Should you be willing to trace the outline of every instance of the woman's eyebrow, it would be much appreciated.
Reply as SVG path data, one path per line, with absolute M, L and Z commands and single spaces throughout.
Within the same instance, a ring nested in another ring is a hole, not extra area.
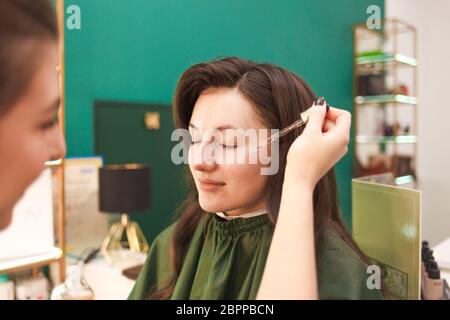
M 214 129 L 220 130 L 231 129 L 237 129 L 233 126 L 229 125 L 223 125 L 221 126 L 220 126 Z M 194 128 L 192 129 L 197 129 L 199 128 L 194 125 L 195 124 L 189 123 L 189 127 Z

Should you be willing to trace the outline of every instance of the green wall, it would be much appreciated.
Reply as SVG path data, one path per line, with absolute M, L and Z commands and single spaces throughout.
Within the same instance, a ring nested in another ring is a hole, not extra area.
M 200 0 L 65 0 L 65 7 L 75 3 L 81 10 L 81 30 L 66 30 L 66 107 L 68 156 L 92 155 L 94 149 L 93 134 L 93 99 L 170 104 L 178 76 L 191 64 L 226 55 L 234 55 L 251 59 L 278 64 L 299 74 L 311 85 L 317 94 L 325 96 L 332 105 L 351 109 L 352 81 L 352 38 L 351 25 L 367 20 L 366 7 L 376 3 L 384 12 L 384 0 L 283 0 L 232 0 L 222 1 Z M 347 224 L 350 220 L 352 161 L 350 152 L 338 165 L 337 174 L 342 206 Z

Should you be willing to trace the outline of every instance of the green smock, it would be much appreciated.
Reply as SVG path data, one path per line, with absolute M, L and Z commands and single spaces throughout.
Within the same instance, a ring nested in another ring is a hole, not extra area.
M 172 294 L 171 299 L 255 299 L 263 273 L 274 229 L 270 222 L 267 214 L 246 218 L 238 218 L 231 220 L 225 220 L 212 213 L 204 213 L 190 243 L 183 265 Z M 317 266 L 319 293 L 319 299 L 381 299 L 380 291 L 376 289 L 369 290 L 366 284 L 368 275 L 366 271 L 367 266 L 341 238 L 330 233 L 325 239 L 322 254 L 318 259 Z M 155 290 L 163 287 L 173 271 L 169 256 L 169 241 L 176 222 L 160 233 L 151 245 L 147 259 L 130 294 L 128 299 L 148 299 Z

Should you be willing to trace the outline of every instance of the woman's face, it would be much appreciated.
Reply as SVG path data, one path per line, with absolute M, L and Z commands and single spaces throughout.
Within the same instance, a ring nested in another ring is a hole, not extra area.
M 264 190 L 268 180 L 268 175 L 261 175 L 261 165 L 258 160 L 253 162 L 219 161 L 214 154 L 207 152 L 212 157 L 202 155 L 206 148 L 217 141 L 217 148 L 222 148 L 224 154 L 241 156 L 247 154 L 246 148 L 249 142 L 231 138 L 234 129 L 267 129 L 257 115 L 251 102 L 247 99 L 236 89 L 219 88 L 208 90 L 202 93 L 195 104 L 189 127 L 192 143 L 189 150 L 189 164 L 199 195 L 199 202 L 203 210 L 210 212 L 224 212 L 228 215 L 240 215 L 266 206 Z M 218 139 L 217 134 L 213 140 L 207 133 L 214 129 L 221 133 Z
M 40 174 L 45 167 L 44 162 L 60 158 L 66 153 L 65 142 L 56 122 L 56 117 L 59 105 L 59 94 L 58 75 L 56 70 L 57 62 L 57 51 L 56 44 L 50 42 L 40 48 L 40 65 L 36 71 L 25 93 L 13 106 L 9 106 L 6 113 L 0 117 L 0 230 L 8 226 L 12 217 L 12 210 L 15 204 L 21 197 L 26 189 Z

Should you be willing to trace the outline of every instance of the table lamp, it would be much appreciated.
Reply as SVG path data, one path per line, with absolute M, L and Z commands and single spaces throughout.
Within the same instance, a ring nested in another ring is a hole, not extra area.
M 148 244 L 142 231 L 137 223 L 129 219 L 129 214 L 145 210 L 150 207 L 150 169 L 147 165 L 141 164 L 115 164 L 102 166 L 99 170 L 99 203 L 100 211 L 104 213 L 121 213 L 121 221 L 113 224 L 108 235 L 102 244 L 101 251 L 105 258 L 110 264 L 115 262 L 118 257 L 123 256 L 123 252 L 146 253 L 149 248 Z

